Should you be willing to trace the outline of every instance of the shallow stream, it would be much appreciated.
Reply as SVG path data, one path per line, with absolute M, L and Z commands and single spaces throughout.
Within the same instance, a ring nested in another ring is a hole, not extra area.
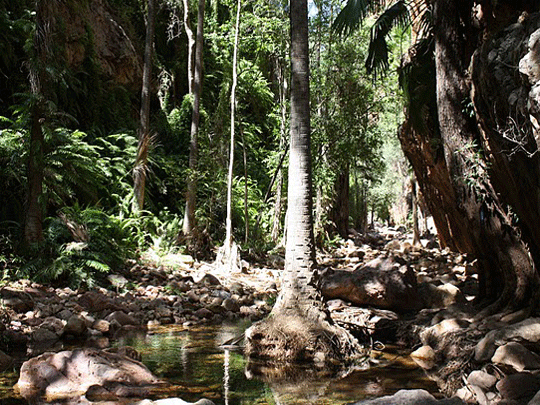
M 423 388 L 436 395 L 438 389 L 408 357 L 388 352 L 373 352 L 363 365 L 339 377 L 322 372 L 314 373 L 312 369 L 287 369 L 286 375 L 266 369 L 267 373 L 264 380 L 253 375 L 260 365 L 247 363 L 241 353 L 219 347 L 224 343 L 241 334 L 248 325 L 244 323 L 239 324 L 201 327 L 188 330 L 172 327 L 161 327 L 148 332 L 132 332 L 120 338 L 114 345 L 128 345 L 134 347 L 142 356 L 142 362 L 157 375 L 173 384 L 161 397 L 178 397 L 193 403 L 203 397 L 210 399 L 218 405 L 255 404 L 263 405 L 346 404 L 366 398 L 389 395 L 401 389 Z M 16 373 L 0 374 L 0 405 L 20 405 L 28 403 L 15 395 L 12 388 L 17 379 Z

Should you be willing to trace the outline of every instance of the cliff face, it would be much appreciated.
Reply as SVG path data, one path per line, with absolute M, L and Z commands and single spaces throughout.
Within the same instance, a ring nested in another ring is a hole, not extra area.
M 79 2 L 70 1 L 62 2 L 51 2 L 51 6 L 56 8 L 54 29 L 63 39 L 65 62 L 73 70 L 81 70 L 87 58 L 91 58 L 98 67 L 98 74 L 104 79 L 133 90 L 139 89 L 142 78 L 142 56 L 119 18 L 108 4 L 107 0 L 88 0 Z

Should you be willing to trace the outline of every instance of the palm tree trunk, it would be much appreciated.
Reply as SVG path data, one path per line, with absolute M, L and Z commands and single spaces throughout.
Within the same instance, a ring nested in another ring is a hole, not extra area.
M 250 356 L 292 361 L 296 360 L 311 361 L 316 360 L 331 361 L 349 356 L 355 346 L 348 333 L 332 324 L 323 302 L 321 294 L 317 287 L 318 277 L 316 266 L 313 228 L 310 135 L 309 77 L 309 58 L 307 0 L 292 0 L 290 4 L 291 32 L 291 62 L 292 60 L 290 151 L 287 226 L 287 234 L 285 266 L 282 277 L 282 288 L 270 316 L 266 319 L 252 326 L 246 333 L 246 353 Z

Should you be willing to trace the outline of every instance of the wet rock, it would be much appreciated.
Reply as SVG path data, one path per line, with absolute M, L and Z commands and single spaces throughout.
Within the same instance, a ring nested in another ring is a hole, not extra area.
M 39 396 L 56 399 L 77 397 L 85 394 L 90 387 L 98 385 L 110 391 L 110 387 L 120 385 L 124 388 L 113 392 L 118 396 L 130 396 L 134 393 L 141 394 L 162 383 L 159 379 L 152 374 L 142 363 L 120 354 L 88 348 L 56 353 L 46 353 L 27 361 L 22 365 L 18 382 L 16 387 L 24 398 L 29 399 Z
M 419 390 L 401 390 L 393 395 L 379 398 L 361 401 L 354 404 L 355 405 L 463 405 L 462 399 L 456 398 L 438 400 L 425 390 L 417 389 Z
M 526 402 L 533 398 L 533 397 L 540 389 L 540 377 L 529 373 L 522 373 L 511 374 L 505 377 L 496 384 L 496 387 L 504 400 L 514 400 L 522 402 Z
M 540 369 L 540 356 L 532 352 L 519 343 L 515 342 L 511 342 L 499 347 L 495 352 L 491 360 L 493 363 L 509 365 L 518 371 Z

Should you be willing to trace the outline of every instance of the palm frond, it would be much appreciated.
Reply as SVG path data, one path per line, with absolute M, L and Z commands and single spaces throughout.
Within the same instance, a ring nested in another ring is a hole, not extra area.
M 392 6 L 384 11 L 378 18 L 371 29 L 371 35 L 366 66 L 367 72 L 377 74 L 387 69 L 389 65 L 388 58 L 388 45 L 386 39 L 392 28 L 399 26 L 404 27 L 408 25 L 410 21 L 409 9 L 405 0 L 400 0 Z
M 359 28 L 368 14 L 374 6 L 372 0 L 348 0 L 346 4 L 336 18 L 332 26 L 333 31 L 341 35 L 348 36 L 358 28 Z

